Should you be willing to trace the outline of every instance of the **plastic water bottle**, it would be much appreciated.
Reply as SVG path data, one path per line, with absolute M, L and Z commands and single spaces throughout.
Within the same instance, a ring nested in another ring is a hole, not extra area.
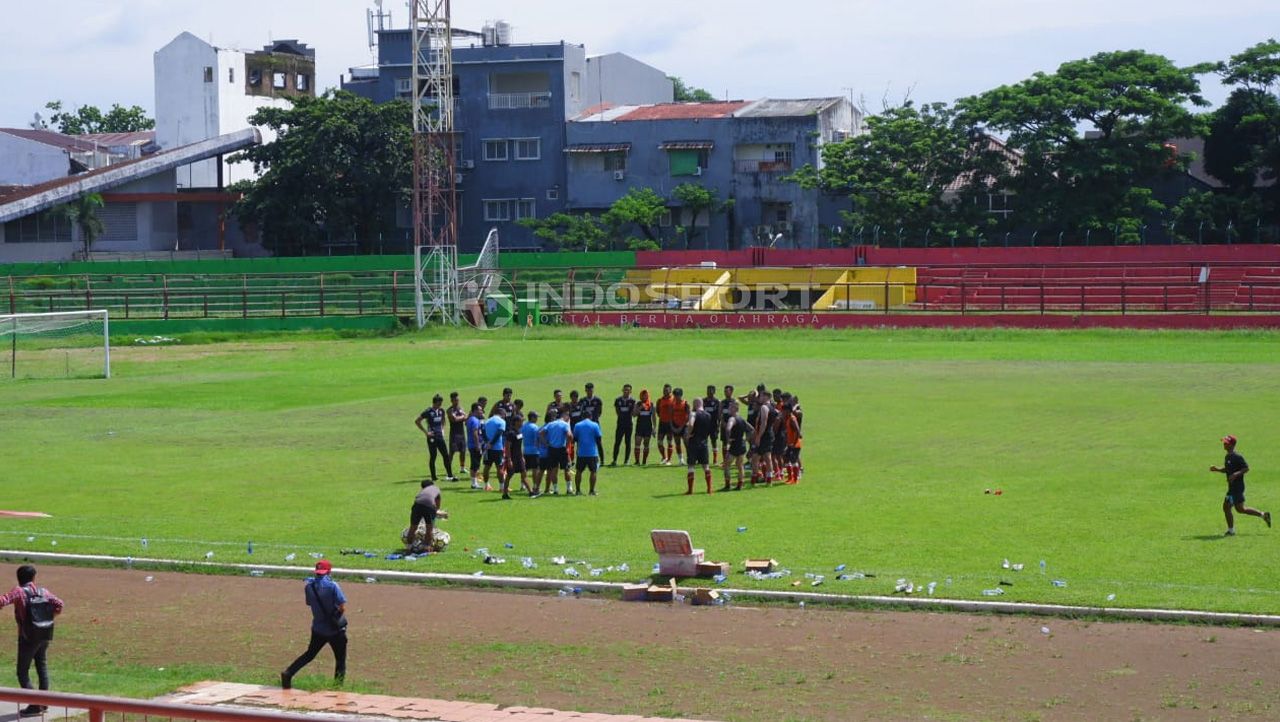
M 581 576 L 576 568 L 572 567 L 567 567 L 564 571 L 565 575 L 576 578 Z
M 150 583 L 154 581 L 154 577 L 149 575 L 144 578 L 144 582 Z
M 53 546 L 57 546 L 58 542 L 56 539 L 51 541 L 51 545 Z
M 846 565 L 842 563 L 842 564 L 837 565 L 834 570 L 834 571 L 838 572 L 842 572 L 846 569 Z
M 995 588 L 991 589 L 986 589 L 982 591 L 982 596 L 999 596 L 1004 594 L 1004 590 L 1001 588 Z
M 254 552 L 254 543 L 250 540 L 247 545 L 247 553 L 251 556 Z
M 1046 561 L 1044 560 L 1040 560 L 1039 564 L 1040 568 L 1042 574 L 1046 572 Z
M 1067 582 L 1064 580 L 1052 580 L 1052 584 L 1054 587 L 1063 588 L 1067 586 Z
M 1113 593 L 1107 595 L 1106 600 L 1109 602 L 1113 601 L 1116 599 L 1116 595 Z
M 717 574 L 713 577 L 713 581 L 717 584 L 724 584 L 727 580 L 727 576 L 723 574 Z
M 530 557 L 526 557 L 522 558 L 522 567 L 526 569 L 531 569 L 536 568 L 536 565 Z
M 212 551 L 208 551 L 205 555 L 206 560 L 211 560 L 214 556 L 214 552 Z
M 748 527 L 746 526 L 741 526 L 737 527 L 737 533 L 743 533 L 747 531 Z
M 291 562 L 295 560 L 296 558 L 296 554 L 294 553 L 290 553 L 285 556 L 285 561 L 287 562 Z
M 248 573 L 253 577 L 264 577 L 264 570 L 252 570 Z
M 373 584 L 378 582 L 378 581 L 375 577 L 369 576 L 371 577 L 366 577 L 364 581 L 369 584 Z
M 513 549 L 514 547 L 513 543 L 507 542 L 509 543 L 505 543 L 505 548 L 509 549 Z
M 141 540 L 141 546 L 144 550 L 148 548 L 149 544 L 148 538 L 144 537 Z M 28 540 L 34 540 L 34 536 L 32 538 Z
M 1042 626 L 1040 631 L 1044 635 L 1049 635 L 1052 633 L 1051 632 L 1050 628 L 1046 626 Z
M 35 536 L 28 536 L 26 540 L 28 542 L 33 542 L 37 539 L 36 538 Z M 144 548 L 145 546 L 145 539 L 144 541 Z
M 621 572 L 625 572 L 629 571 L 629 566 L 627 563 L 623 563 L 617 566 L 617 570 Z
M 930 582 L 927 586 L 927 592 L 929 596 L 933 596 L 938 582 Z

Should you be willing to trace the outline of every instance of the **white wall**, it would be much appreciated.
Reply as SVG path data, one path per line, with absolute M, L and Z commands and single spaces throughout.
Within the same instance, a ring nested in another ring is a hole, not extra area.
M 0 185 L 33 185 L 59 178 L 66 177 L 69 173 L 69 160 L 65 150 L 5 133 L 0 133 Z
M 664 72 L 623 53 L 614 53 L 586 59 L 587 72 L 584 81 L 585 107 L 591 107 L 602 102 L 617 105 L 664 103 L 672 102 L 674 97 L 673 83 Z

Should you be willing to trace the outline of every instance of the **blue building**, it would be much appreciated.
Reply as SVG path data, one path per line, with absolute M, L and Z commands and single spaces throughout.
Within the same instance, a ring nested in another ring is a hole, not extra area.
M 480 246 L 489 228 L 499 227 L 505 248 L 538 245 L 530 232 L 516 222 L 525 218 L 543 217 L 567 209 L 566 122 L 595 106 L 671 102 L 673 95 L 672 81 L 663 72 L 621 53 L 588 57 L 584 46 L 566 43 L 515 45 L 506 32 L 493 33 L 487 28 L 484 34 L 455 30 L 453 56 L 455 83 L 457 144 L 459 244 L 466 251 Z M 342 88 L 378 102 L 412 98 L 412 39 L 410 30 L 378 30 L 378 64 L 371 68 L 352 68 Z M 410 218 L 406 210 L 399 223 L 409 233 Z
M 839 211 L 848 203 L 785 181 L 786 176 L 808 163 L 821 168 L 821 146 L 863 131 L 862 114 L 845 98 L 812 99 L 630 105 L 596 108 L 568 123 L 568 208 L 572 211 L 602 211 L 633 187 L 649 187 L 670 202 L 671 211 L 664 219 L 662 233 L 666 242 L 694 247 L 729 248 L 771 244 L 786 247 L 814 247 L 825 241 L 840 221 Z M 688 182 L 710 189 L 723 204 L 716 212 L 691 213 L 671 197 L 673 189 Z

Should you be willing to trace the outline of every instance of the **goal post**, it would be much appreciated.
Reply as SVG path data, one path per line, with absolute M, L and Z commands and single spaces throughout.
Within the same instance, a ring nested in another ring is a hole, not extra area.
M 109 313 L 106 309 L 67 312 L 0 314 L 0 354 L 6 355 L 0 377 L 16 378 L 52 378 L 93 377 L 110 378 Z

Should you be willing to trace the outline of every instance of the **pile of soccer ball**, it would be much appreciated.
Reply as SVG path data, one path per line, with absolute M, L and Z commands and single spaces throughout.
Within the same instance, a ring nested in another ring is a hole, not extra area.
M 425 521 L 419 523 L 418 528 L 411 530 L 405 527 L 400 536 L 401 542 L 413 553 L 423 553 L 427 552 L 438 553 L 446 549 L 451 540 L 450 534 L 437 527 L 433 529 L 432 538 L 428 541 L 426 537 L 426 531 L 427 527 Z

